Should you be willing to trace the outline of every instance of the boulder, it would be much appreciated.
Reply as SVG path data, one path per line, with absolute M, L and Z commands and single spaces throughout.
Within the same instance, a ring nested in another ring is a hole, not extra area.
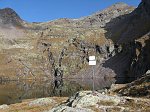
M 52 99 L 48 98 L 39 98 L 41 99 L 34 100 L 30 102 L 29 101 L 29 106 L 39 106 L 52 104 L 56 103 L 56 101 Z
M 5 104 L 1 105 L 0 106 L 0 110 L 7 109 L 9 108 L 9 106 Z
M 76 95 L 70 98 L 67 103 L 68 106 L 82 108 L 80 107 L 85 107 L 94 106 L 98 104 L 96 103 L 102 103 L 100 102 L 104 103 L 105 102 L 106 104 L 111 102 L 113 105 L 117 105 L 124 100 L 124 99 L 117 96 L 112 96 L 101 94 L 103 93 L 88 91 L 82 91 L 77 93 L 76 94 Z

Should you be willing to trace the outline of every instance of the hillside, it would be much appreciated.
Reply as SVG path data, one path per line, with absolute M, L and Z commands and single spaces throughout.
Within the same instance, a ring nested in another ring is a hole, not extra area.
M 89 16 L 77 19 L 70 19 L 64 18 L 48 22 L 42 23 L 29 23 L 24 21 L 11 9 L 1 9 L 0 14 L 0 20 L 3 22 L 0 22 L 1 33 L 0 44 L 0 67 L 1 77 L 5 79 L 6 78 L 14 79 L 21 78 L 49 78 L 58 77 L 63 74 L 64 77 L 76 77 L 80 78 L 81 74 L 85 77 L 91 77 L 91 67 L 88 66 L 88 57 L 91 55 L 96 55 L 97 60 L 98 64 L 95 68 L 96 73 L 96 77 L 123 77 L 127 82 L 126 78 L 134 77 L 143 75 L 149 68 L 149 52 L 148 54 L 149 47 L 147 43 L 149 43 L 149 2 L 148 0 L 144 0 L 136 9 L 123 3 L 118 3 L 106 9 L 97 12 Z

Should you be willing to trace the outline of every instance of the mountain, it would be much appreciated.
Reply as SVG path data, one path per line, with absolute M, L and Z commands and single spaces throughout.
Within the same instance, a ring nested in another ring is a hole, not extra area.
M 91 55 L 95 55 L 97 60 L 98 65 L 94 68 L 96 73 L 95 74 L 96 77 L 123 77 L 123 81 L 129 81 L 130 78 L 142 76 L 149 68 L 150 61 L 148 52 L 149 48 L 149 5 L 150 5 L 148 0 L 143 0 L 140 4 L 136 9 L 123 3 L 118 3 L 111 6 L 101 11 L 99 11 L 89 16 L 76 19 L 71 19 L 63 18 L 43 23 L 29 23 L 24 21 L 11 9 L 1 9 L 0 12 L 0 32 L 1 36 L 0 45 L 0 73 L 2 78 L 9 78 L 13 79 L 20 78 L 47 78 L 58 77 L 62 75 L 62 73 L 64 77 L 74 77 L 78 78 L 82 76 L 87 78 L 91 77 L 92 69 L 88 64 L 89 59 L 87 58 Z M 11 32 L 3 33 L 9 31 L 13 28 L 13 36 Z
M 117 45 L 122 47 L 122 52 L 116 55 L 109 60 L 104 64 L 105 67 L 109 67 L 114 70 L 119 77 L 128 77 L 134 79 L 143 75 L 146 71 L 150 69 L 149 67 L 150 61 L 149 56 L 150 58 L 149 51 L 149 42 L 150 20 L 150 8 L 149 10 L 150 5 L 148 0 L 143 0 L 138 7 L 134 11 L 129 14 L 127 14 L 120 17 L 123 19 L 118 18 L 112 19 L 106 26 L 107 31 L 106 35 L 112 35 L 108 37 L 111 38 Z M 116 21 L 116 24 L 114 25 L 111 24 L 115 21 Z
M 4 8 L 6 9 L 0 9 L 0 40 L 1 40 L 0 42 L 1 44 L 5 42 L 9 44 L 12 44 L 12 39 L 19 38 L 25 37 L 24 36 L 23 27 L 22 23 L 24 23 L 24 22 L 18 15 L 15 11 L 9 8 Z
M 149 1 L 145 0 L 144 0 L 139 4 L 138 8 L 135 9 L 132 13 L 123 15 L 113 19 L 106 25 L 106 29 L 112 34 L 110 38 L 114 41 L 118 43 L 126 43 L 124 42 L 128 41 L 126 42 L 133 41 L 138 38 L 142 37 L 144 35 L 149 31 L 150 27 L 150 23 L 149 19 L 150 17 L 149 6 L 150 8 L 149 3 Z M 112 27 L 112 25 L 115 21 L 115 23 Z
M 122 15 L 128 14 L 134 10 L 135 8 L 131 6 L 128 6 L 127 4 L 120 2 L 121 3 L 117 3 L 113 5 L 108 8 L 105 9 L 101 11 L 99 11 L 89 16 L 81 18 L 77 23 L 78 24 L 83 27 L 104 27 L 106 24 L 107 23 L 114 18 L 115 18 Z
M 15 11 L 10 8 L 6 8 L 4 9 L 0 9 L 0 26 L 4 26 L 3 27 L 6 25 L 11 25 L 14 26 L 12 25 L 17 26 L 23 26 L 21 24 L 23 21 Z

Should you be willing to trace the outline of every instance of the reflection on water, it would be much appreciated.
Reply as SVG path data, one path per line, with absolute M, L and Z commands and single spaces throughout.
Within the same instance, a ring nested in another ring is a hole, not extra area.
M 37 98 L 46 97 L 60 96 L 67 97 L 72 95 L 78 91 L 83 90 L 92 90 L 93 88 L 93 84 L 95 90 L 99 90 L 104 88 L 106 87 L 110 87 L 111 84 L 115 82 L 115 79 L 104 79 L 98 78 L 96 79 L 67 79 L 61 80 L 63 79 L 58 80 L 40 81 L 30 81 L 26 80 L 22 81 L 5 81 L 7 82 L 0 81 L 0 105 L 3 104 L 9 104 L 16 103 L 20 102 L 25 99 Z

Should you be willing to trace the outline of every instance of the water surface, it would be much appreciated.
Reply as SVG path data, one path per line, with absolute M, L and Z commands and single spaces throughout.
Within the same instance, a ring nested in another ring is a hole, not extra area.
M 46 97 L 55 97 L 53 96 L 60 97 L 67 97 L 71 96 L 78 91 L 85 90 L 98 90 L 102 89 L 106 87 L 110 87 L 112 83 L 115 83 L 115 79 L 111 78 L 112 79 L 104 79 L 98 78 L 96 79 L 72 79 L 56 80 L 38 81 L 25 80 L 23 81 L 1 81 L 0 84 L 0 105 L 3 104 L 10 104 L 22 102 L 22 100 L 27 99 L 39 98 Z

